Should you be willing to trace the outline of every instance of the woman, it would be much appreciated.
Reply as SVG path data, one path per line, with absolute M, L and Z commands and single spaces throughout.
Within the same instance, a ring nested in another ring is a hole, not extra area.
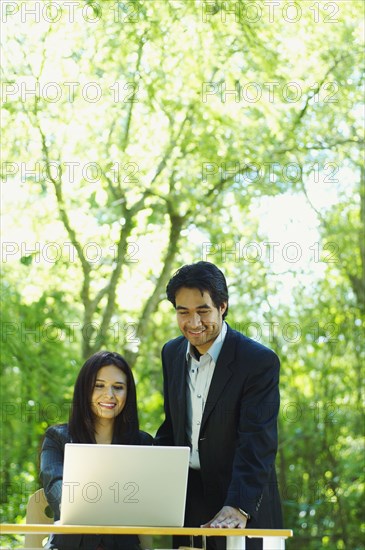
M 139 431 L 135 384 L 131 369 L 121 355 L 106 351 L 101 351 L 90 357 L 81 368 L 75 384 L 69 423 L 50 427 L 46 432 L 41 452 L 40 475 L 47 500 L 53 511 L 55 521 L 60 519 L 60 507 L 63 471 L 64 449 L 66 443 L 120 444 L 143 445 L 152 445 L 153 438 L 145 432 Z M 133 535 L 51 535 L 47 548 L 63 550 L 136 550 L 140 549 L 138 537 Z

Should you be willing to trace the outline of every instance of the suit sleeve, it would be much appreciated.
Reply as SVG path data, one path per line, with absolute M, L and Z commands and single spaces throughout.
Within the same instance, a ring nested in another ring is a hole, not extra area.
M 157 431 L 155 438 L 155 444 L 161 446 L 170 446 L 174 445 L 174 441 L 172 423 L 170 411 L 169 399 L 168 384 L 168 378 L 166 364 L 166 344 L 162 350 L 163 383 L 164 401 L 164 410 L 165 418 L 162 424 Z
M 263 353 L 263 357 L 256 363 L 252 373 L 249 377 L 241 398 L 236 450 L 234 456 L 231 481 L 228 490 L 225 505 L 241 508 L 254 517 L 258 514 L 264 491 L 270 493 L 269 481 L 277 450 L 277 418 L 279 410 L 279 371 L 280 365 L 278 357 L 270 350 Z
M 40 476 L 47 500 L 54 513 L 54 519 L 57 520 L 60 518 L 60 508 L 62 488 L 64 453 L 64 446 L 57 433 L 53 428 L 49 428 L 46 433 L 42 447 L 40 461 Z

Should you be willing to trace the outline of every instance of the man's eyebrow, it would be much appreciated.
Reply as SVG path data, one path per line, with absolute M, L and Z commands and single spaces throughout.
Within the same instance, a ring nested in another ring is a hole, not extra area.
M 196 309 L 211 309 L 211 306 L 208 304 L 201 304 L 196 307 Z M 177 307 L 176 305 L 176 310 L 188 310 L 189 308 L 185 306 L 179 305 Z

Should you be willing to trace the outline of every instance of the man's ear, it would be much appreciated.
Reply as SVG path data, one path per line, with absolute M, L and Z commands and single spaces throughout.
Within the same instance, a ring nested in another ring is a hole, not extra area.
M 227 302 L 223 302 L 220 307 L 220 311 L 222 315 L 224 314 L 227 309 Z

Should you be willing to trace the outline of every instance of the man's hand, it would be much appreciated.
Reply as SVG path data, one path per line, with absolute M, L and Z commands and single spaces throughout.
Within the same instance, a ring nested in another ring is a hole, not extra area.
M 202 528 L 206 528 L 210 527 L 215 528 L 245 528 L 247 521 L 246 517 L 237 509 L 229 506 L 224 506 L 216 515 L 212 520 L 201 526 Z

